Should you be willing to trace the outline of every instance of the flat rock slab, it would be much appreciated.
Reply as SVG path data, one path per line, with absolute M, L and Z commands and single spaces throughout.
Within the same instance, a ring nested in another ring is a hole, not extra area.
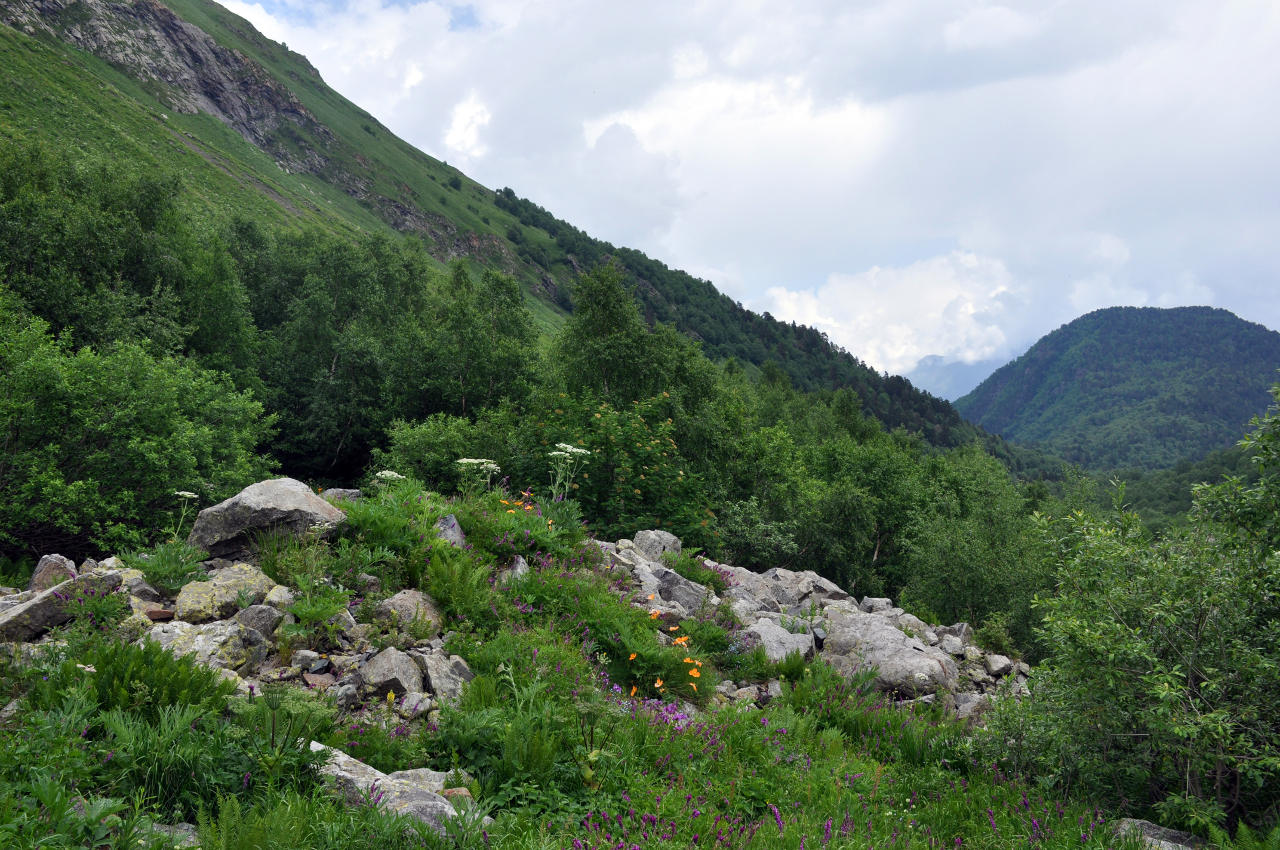
M 444 822 L 455 816 L 455 809 L 443 796 L 432 791 L 415 777 L 405 778 L 406 771 L 389 776 L 340 751 L 312 741 L 309 748 L 314 752 L 325 752 L 329 758 L 319 771 L 332 781 L 347 803 L 354 806 L 365 805 L 371 802 L 386 811 L 407 815 L 425 823 L 439 834 L 444 835 Z
M 346 520 L 345 514 L 315 493 L 304 483 L 288 477 L 254 483 L 229 499 L 200 511 L 188 539 L 188 543 L 206 551 L 213 557 L 243 557 L 252 551 L 255 535 L 269 531 L 281 531 L 300 537 L 315 528 L 326 535 Z
M 201 625 L 176 621 L 155 625 L 143 639 L 154 640 L 176 655 L 192 655 L 197 662 L 209 667 L 229 670 L 242 674 L 247 673 L 265 660 L 268 649 L 267 641 L 260 633 L 233 620 L 225 620 Z

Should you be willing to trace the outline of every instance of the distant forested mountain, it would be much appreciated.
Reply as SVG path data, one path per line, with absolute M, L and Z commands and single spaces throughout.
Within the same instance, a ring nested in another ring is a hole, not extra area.
M 1268 388 L 1277 381 L 1280 364 L 1280 334 L 1221 309 L 1196 307 L 1166 309 L 1119 307 L 1094 311 L 1050 333 L 954 404 L 969 420 L 1012 441 L 1039 446 L 1091 470 L 1164 469 L 1233 444 L 1251 417 L 1263 413 L 1269 404 Z

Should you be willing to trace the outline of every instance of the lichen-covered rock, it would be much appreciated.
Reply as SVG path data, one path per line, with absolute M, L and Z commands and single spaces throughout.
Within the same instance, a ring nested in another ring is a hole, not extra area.
M 303 483 L 289 477 L 255 483 L 229 499 L 200 511 L 188 539 L 188 543 L 216 557 L 245 557 L 251 552 L 254 536 L 266 531 L 282 531 L 301 536 L 314 529 L 325 535 L 345 521 L 345 514 L 315 493 Z
M 70 620 L 68 597 L 78 592 L 93 592 L 99 594 L 115 590 L 120 584 L 120 573 L 116 571 L 100 571 L 83 574 L 34 595 L 19 604 L 0 612 L 0 642 L 9 641 L 29 642 L 39 637 L 52 628 Z
M 276 585 L 271 588 L 263 599 L 263 603 L 278 609 L 282 610 L 293 604 L 295 600 L 294 594 L 292 590 L 282 585 Z
M 201 625 L 178 621 L 159 624 L 152 628 L 145 638 L 156 641 L 176 655 L 192 655 L 197 662 L 210 667 L 229 670 L 245 675 L 261 663 L 267 655 L 268 643 L 260 633 L 232 620 L 223 620 Z
M 73 561 L 59 554 L 43 555 L 34 570 L 27 589 L 38 593 L 49 589 L 65 581 L 76 578 L 79 573 L 76 568 Z
M 238 563 L 229 567 L 212 572 L 208 581 L 191 582 L 180 590 L 174 606 L 175 618 L 190 623 L 201 623 L 231 617 L 240 607 L 242 602 L 256 605 L 263 602 L 268 592 L 274 588 L 275 582 L 253 566 L 243 563 Z

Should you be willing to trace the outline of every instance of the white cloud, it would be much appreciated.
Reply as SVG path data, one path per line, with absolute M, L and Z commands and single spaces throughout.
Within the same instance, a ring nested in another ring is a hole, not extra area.
M 943 33 L 944 44 L 951 50 L 969 50 L 1002 47 L 1022 41 L 1039 32 L 1042 24 L 1030 16 L 1001 5 L 976 7 L 947 24 Z
M 443 136 L 443 142 L 446 148 L 467 160 L 474 160 L 484 156 L 487 150 L 480 137 L 482 131 L 489 123 L 492 117 L 488 109 L 474 92 L 453 107 L 450 123 Z
M 712 282 L 748 305 L 818 322 L 857 356 L 895 370 L 927 353 L 965 358 L 1018 349 L 1084 310 L 1108 304 L 1214 303 L 1280 328 L 1280 301 L 1271 294 L 1280 275 L 1280 110 L 1272 108 L 1280 87 L 1280 4 L 1257 0 L 1072 0 L 861 0 L 799 0 L 784 9 L 763 0 L 605 5 L 575 0 L 476 0 L 463 17 L 443 3 L 420 0 L 227 0 L 226 5 L 312 60 L 328 82 L 426 152 L 458 162 L 483 184 L 510 187 L 595 236 L 640 249 Z M 869 321 L 854 310 L 854 297 L 871 312 Z
M 790 290 L 780 286 L 769 289 L 767 295 L 777 318 L 810 324 L 827 332 L 832 339 L 878 369 L 898 373 L 910 371 L 923 357 L 934 354 L 969 363 L 991 357 L 1003 348 L 1007 340 L 999 325 L 1005 302 L 1015 283 L 1002 260 L 957 251 L 897 268 L 876 267 L 857 274 L 834 274 L 817 290 Z

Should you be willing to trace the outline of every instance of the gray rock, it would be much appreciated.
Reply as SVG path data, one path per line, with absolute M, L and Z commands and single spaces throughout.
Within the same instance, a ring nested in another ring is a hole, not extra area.
M 407 721 L 412 721 L 429 712 L 434 706 L 430 696 L 420 692 L 408 692 L 395 702 L 395 710 L 398 715 Z
M 253 566 L 242 562 L 210 574 L 209 580 L 192 582 L 182 587 L 175 601 L 174 610 L 176 619 L 192 623 L 202 623 L 234 616 L 243 601 L 255 605 L 263 602 L 268 592 L 275 586 L 275 582 Z
M 362 491 L 358 489 L 346 488 L 328 488 L 319 495 L 327 501 L 332 502 L 338 501 L 357 502 L 361 500 L 362 496 Z
M 252 551 L 254 535 L 269 531 L 281 531 L 300 537 L 315 529 L 322 534 L 328 534 L 345 520 L 345 514 L 313 492 L 304 483 L 288 478 L 280 478 L 251 485 L 229 499 L 200 511 L 188 539 L 189 544 L 205 550 L 215 557 L 244 557 Z
M 657 563 L 661 563 L 663 554 L 670 552 L 678 555 L 682 550 L 681 541 L 674 535 L 668 532 L 660 530 L 640 530 L 635 536 L 633 541 L 635 549 L 647 560 Z
M 140 570 L 121 567 L 121 587 L 130 595 L 146 602 L 160 602 L 162 598 L 158 591 L 145 580 L 145 576 Z
M 415 769 L 396 771 L 387 775 L 388 779 L 417 787 L 422 790 L 440 794 L 447 786 L 448 772 L 432 770 L 428 768 Z
M 768 619 L 759 619 L 743 631 L 755 635 L 770 661 L 781 661 L 792 652 L 799 652 L 808 658 L 814 651 L 814 640 L 811 634 L 794 634 Z
M 70 618 L 67 600 L 71 594 L 90 591 L 100 593 L 114 591 L 122 580 L 118 571 L 101 571 L 81 575 L 36 594 L 0 613 L 0 641 L 29 642 L 39 637 L 51 628 L 67 622 Z
M 405 589 L 378 604 L 374 612 L 374 618 L 392 622 L 400 628 L 405 628 L 416 622 L 433 633 L 438 632 L 443 622 L 443 616 L 431 598 L 419 590 Z
M 456 548 L 465 548 L 466 544 L 465 535 L 457 519 L 452 513 L 439 519 L 435 525 L 437 537 L 444 540 Z
M 73 561 L 58 554 L 42 555 L 34 570 L 27 589 L 38 593 L 49 589 L 65 581 L 76 578 L 79 573 L 76 568 Z
M 968 623 L 961 622 L 948 626 L 938 626 L 933 628 L 940 638 L 947 635 L 951 635 L 959 639 L 961 643 L 967 645 L 972 641 L 973 632 Z
M 990 707 L 990 698 L 984 694 L 970 693 L 957 693 L 955 697 L 956 713 L 958 719 L 969 721 L 971 725 L 976 724 Z
M 1204 846 L 1204 841 L 1191 834 L 1163 827 L 1148 821 L 1125 818 L 1116 822 L 1115 831 L 1117 835 L 1136 834 L 1149 850 L 1186 850 L 1186 848 L 1198 848 Z
M 438 700 L 452 702 L 456 702 L 460 696 L 465 684 L 474 678 L 474 674 L 464 660 L 458 656 L 447 656 L 442 653 L 433 653 L 411 652 L 412 656 L 426 676 L 428 687 Z
M 663 601 L 683 609 L 686 615 L 691 615 L 704 608 L 714 608 L 720 600 L 706 587 L 685 578 L 675 571 L 662 566 L 655 566 L 650 570 L 657 580 L 657 597 Z
M 863 598 L 859 604 L 859 608 L 866 613 L 877 613 L 890 610 L 894 607 L 891 599 L 880 597 L 881 598 L 867 596 Z
M 245 676 L 265 660 L 269 647 L 265 638 L 257 631 L 233 620 L 222 620 L 199 625 L 178 621 L 157 624 L 142 640 L 152 639 L 176 655 L 192 655 L 197 662 L 209 667 L 229 670 Z
M 388 647 L 360 666 L 359 673 L 364 682 L 365 690 L 370 697 L 381 698 L 393 691 L 397 696 L 412 692 L 422 692 L 424 688 L 423 673 L 413 658 L 393 647 Z
M 973 645 L 969 644 L 964 647 L 963 657 L 966 662 L 984 662 L 985 655 L 981 649 Z
M 1029 677 L 1031 673 L 1031 669 L 1030 665 L 1021 661 L 1017 663 L 1017 670 L 1020 675 Z
M 957 637 L 950 634 L 940 636 L 939 648 L 950 655 L 958 657 L 964 655 L 965 647 L 962 641 Z
M 809 613 L 810 609 L 815 608 L 820 611 L 830 602 L 851 601 L 851 597 L 835 584 L 811 571 L 797 572 L 773 567 L 761 576 L 771 584 L 771 590 L 782 611 L 793 616 L 801 616 Z
M 957 680 L 957 665 L 946 653 L 905 634 L 882 616 L 838 608 L 828 609 L 828 633 L 822 653 L 823 657 L 845 676 L 871 665 L 877 670 L 876 684 L 879 689 L 909 698 L 935 692 L 941 689 L 954 690 Z
M 341 711 L 351 711 L 358 702 L 358 694 L 356 686 L 350 683 L 342 683 L 331 691 L 335 706 Z
M 440 834 L 444 833 L 443 823 L 456 814 L 452 806 L 444 797 L 431 791 L 415 780 L 390 777 L 340 751 L 313 741 L 310 745 L 311 751 L 327 753 L 328 758 L 320 773 L 330 779 L 349 805 L 358 806 L 371 802 L 386 811 L 411 816 L 427 824 Z
M 273 635 L 280 624 L 284 616 L 279 610 L 264 604 L 256 604 L 239 611 L 234 615 L 234 619 L 241 624 L 258 632 L 268 639 Z
M 308 672 L 318 672 L 311 669 L 322 660 L 318 652 L 303 649 L 292 652 L 290 659 L 291 663 L 297 666 L 301 671 Z
M 39 594 L 35 591 L 23 591 L 21 592 L 13 592 L 0 598 L 0 613 L 1 613 L 24 603 L 34 598 Z
M 183 848 L 188 847 L 197 848 L 201 846 L 199 840 L 197 827 L 189 823 L 180 823 L 171 825 L 158 823 L 152 823 L 151 829 L 168 837 L 175 847 Z
M 984 664 L 987 672 L 994 677 L 1002 677 L 1007 675 L 1014 670 L 1014 663 L 1008 658 L 1002 655 L 993 653 L 985 656 Z
M 504 585 L 508 585 L 530 573 L 530 568 L 526 560 L 522 556 L 516 555 L 510 566 L 499 573 L 499 584 Z

